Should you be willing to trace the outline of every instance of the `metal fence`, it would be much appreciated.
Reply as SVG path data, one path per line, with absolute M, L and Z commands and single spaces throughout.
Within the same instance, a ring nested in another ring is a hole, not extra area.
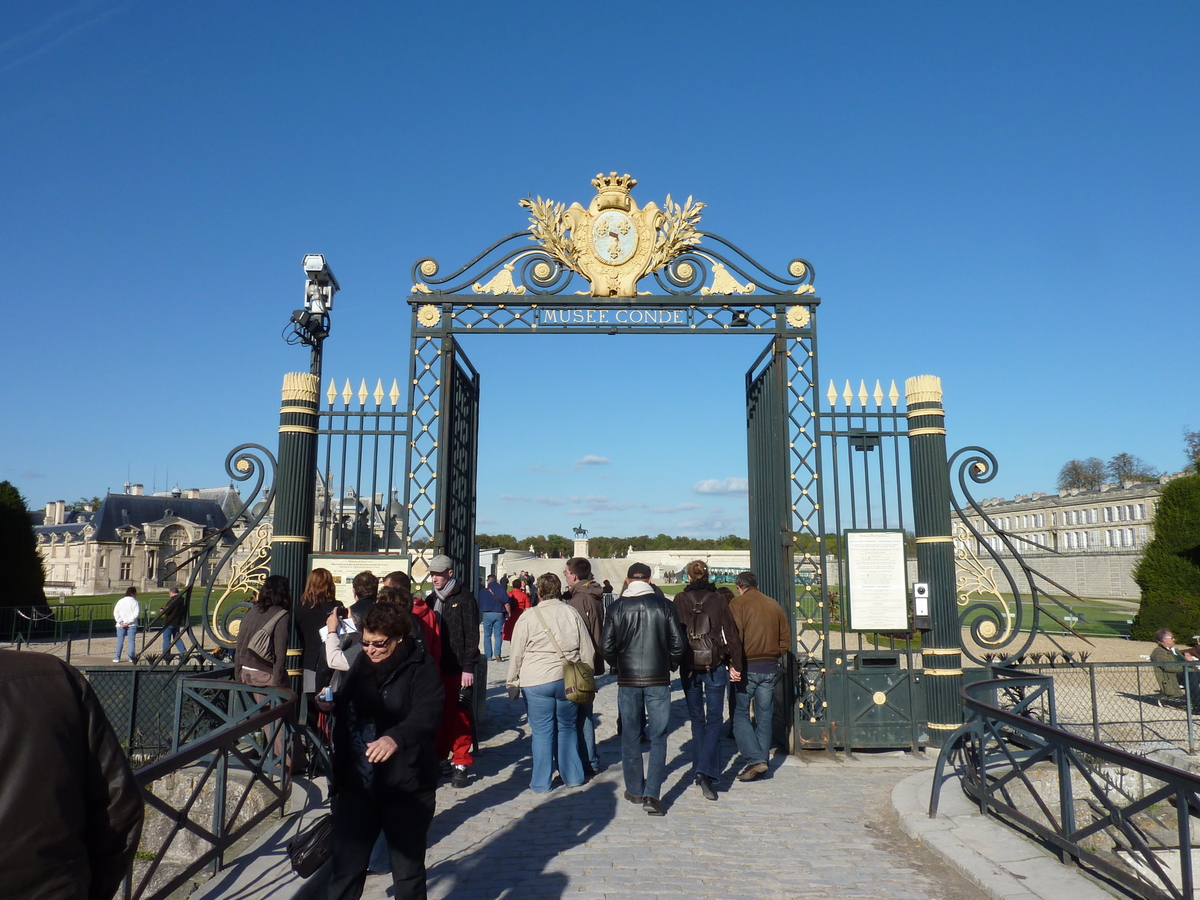
M 18 650 L 55 644 L 64 644 L 66 662 L 70 662 L 73 654 L 93 655 L 93 645 L 96 641 L 113 639 L 116 634 L 116 623 L 112 615 L 112 603 L 99 603 L 50 606 L 49 611 L 35 607 L 0 607 L 0 643 L 6 643 Z M 157 656 L 162 626 L 161 609 L 153 610 L 148 602 L 143 601 L 135 641 L 139 659 L 143 654 Z M 162 598 L 162 606 L 167 598 Z
M 1194 884 L 1190 817 L 1200 808 L 1200 777 L 1076 734 L 1064 727 L 1057 713 L 1058 673 L 1038 675 L 998 666 L 995 679 L 966 685 L 960 693 L 970 720 L 951 735 L 938 759 L 929 816 L 936 817 L 944 767 L 952 763 L 966 794 L 977 802 L 983 815 L 991 814 L 1042 839 L 1067 862 L 1072 860 L 1148 900 L 1192 900 Z
M 1178 749 L 1195 752 L 1197 737 L 1193 715 L 1200 711 L 1200 696 L 1194 695 L 1192 679 L 1183 679 L 1183 696 L 1173 701 L 1160 694 L 1157 670 L 1176 668 L 1168 664 L 1144 662 L 1090 663 L 1069 662 L 1057 664 L 1016 663 L 1020 671 L 1048 676 L 1053 680 L 1058 726 L 1072 734 L 1143 756 L 1159 750 Z M 1015 705 L 1024 702 L 1023 688 L 1010 687 L 1001 696 L 1002 705 Z M 1028 714 L 1048 722 L 1049 713 L 1044 700 L 1028 707 Z M 1011 672 L 1012 666 L 995 666 L 990 670 L 994 677 Z

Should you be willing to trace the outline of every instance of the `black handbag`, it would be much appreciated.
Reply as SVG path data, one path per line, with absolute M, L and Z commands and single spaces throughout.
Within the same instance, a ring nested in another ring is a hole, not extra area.
M 287 843 L 287 853 L 290 859 L 292 869 L 302 878 L 307 878 L 320 868 L 332 855 L 333 847 L 333 823 L 332 814 L 325 814 Z

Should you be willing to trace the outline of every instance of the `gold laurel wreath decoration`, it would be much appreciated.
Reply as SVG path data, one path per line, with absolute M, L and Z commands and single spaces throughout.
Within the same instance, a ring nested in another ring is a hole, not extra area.
M 672 201 L 671 196 L 667 195 L 664 206 L 664 220 L 658 231 L 648 271 L 653 272 L 663 268 L 689 247 L 700 243 L 701 238 L 696 229 L 702 210 L 706 204 L 694 201 L 690 195 L 682 207 Z

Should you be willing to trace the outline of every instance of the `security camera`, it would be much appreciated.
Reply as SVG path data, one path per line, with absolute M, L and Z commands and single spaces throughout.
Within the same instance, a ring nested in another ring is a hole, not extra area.
M 322 254 L 307 254 L 303 259 L 303 268 L 308 280 L 305 292 L 305 308 L 318 315 L 322 315 L 332 309 L 334 294 L 341 288 Z

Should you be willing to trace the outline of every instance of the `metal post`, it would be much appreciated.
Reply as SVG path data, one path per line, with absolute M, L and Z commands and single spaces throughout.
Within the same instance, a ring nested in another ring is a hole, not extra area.
M 922 375 L 906 380 L 906 397 L 914 519 L 919 580 L 929 585 L 933 629 L 925 634 L 922 650 L 924 659 L 931 745 L 940 747 L 944 738 L 962 723 L 962 713 L 958 692 L 962 685 L 961 636 L 956 603 L 954 551 L 951 530 L 950 476 L 947 459 L 941 382 L 938 376 Z
M 283 382 L 279 432 L 279 448 L 271 554 L 270 574 L 288 577 L 294 602 L 301 596 L 307 577 L 308 556 L 312 552 L 316 473 L 319 375 L 287 372 Z M 289 661 L 288 675 L 293 679 L 292 686 L 299 693 L 302 669 L 292 667 L 293 658 L 301 655 L 293 616 L 288 655 Z

